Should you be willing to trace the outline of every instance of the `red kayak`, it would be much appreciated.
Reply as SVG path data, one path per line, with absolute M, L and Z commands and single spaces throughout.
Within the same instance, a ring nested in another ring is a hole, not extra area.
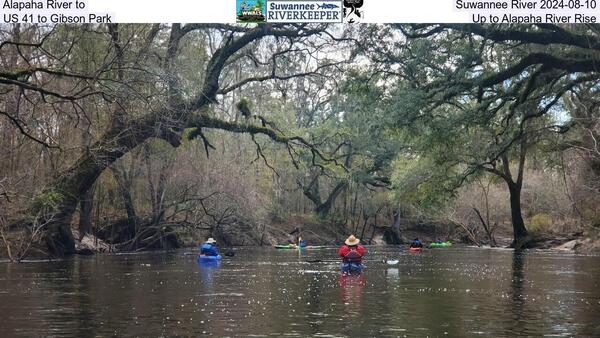
M 409 252 L 415 253 L 422 252 L 422 248 L 418 247 L 410 247 L 409 250 Z

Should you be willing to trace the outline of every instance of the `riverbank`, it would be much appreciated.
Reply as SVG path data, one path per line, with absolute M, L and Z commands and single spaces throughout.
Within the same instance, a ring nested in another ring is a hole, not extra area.
M 583 237 L 570 240 L 563 243 L 550 249 L 559 251 L 572 252 L 583 254 L 600 254 L 600 239 L 594 236 L 595 237 Z
M 437 240 L 450 241 L 456 244 L 474 245 L 464 229 L 446 224 L 404 224 L 398 233 L 388 226 L 370 226 L 363 229 L 350 229 L 341 223 L 308 215 L 294 215 L 269 223 L 255 224 L 239 220 L 222 226 L 216 230 L 170 224 L 174 230 L 169 232 L 168 247 L 155 246 L 146 248 L 137 248 L 110 242 L 110 238 L 104 238 L 90 234 L 81 237 L 76 229 L 72 229 L 76 244 L 76 253 L 80 255 L 92 255 L 98 253 L 133 252 L 172 249 L 184 247 L 195 247 L 209 237 L 214 237 L 222 248 L 257 246 L 271 246 L 296 241 L 299 236 L 310 245 L 340 245 L 350 233 L 356 234 L 364 244 L 377 245 L 401 245 L 409 243 L 416 237 L 426 244 Z M 553 233 L 547 234 L 535 233 L 531 249 L 551 250 L 587 254 L 600 253 L 600 240 L 596 233 L 579 231 L 565 235 Z M 512 241 L 512 234 L 509 228 L 500 227 L 495 234 L 497 247 L 508 247 Z M 46 258 L 42 246 L 33 243 L 25 258 Z M 0 257 L 8 257 L 5 244 L 0 242 Z M 483 239 L 479 244 L 485 246 L 490 244 Z M 17 251 L 14 245 L 12 249 L 13 257 Z

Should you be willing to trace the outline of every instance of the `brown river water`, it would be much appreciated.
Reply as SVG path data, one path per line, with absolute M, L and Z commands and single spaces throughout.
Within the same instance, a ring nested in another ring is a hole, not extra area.
M 340 274 L 335 248 L 302 252 L 259 248 L 238 248 L 234 257 L 224 257 L 220 264 L 198 264 L 194 255 L 184 251 L 78 257 L 69 260 L 29 262 L 18 264 L 0 263 L 0 337 L 203 337 L 467 337 L 564 336 L 600 337 L 600 257 L 535 251 L 518 254 L 511 250 L 456 247 L 426 250 L 419 254 L 408 253 L 404 247 L 368 247 L 364 273 L 358 276 L 344 276 Z M 398 259 L 399 263 L 390 266 L 385 260 Z

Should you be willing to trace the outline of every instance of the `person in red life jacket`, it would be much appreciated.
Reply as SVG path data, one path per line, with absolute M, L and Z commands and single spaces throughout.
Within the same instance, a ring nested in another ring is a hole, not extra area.
M 362 271 L 362 257 L 366 254 L 366 250 L 363 246 L 359 244 L 360 240 L 353 235 L 350 235 L 346 240 L 344 245 L 339 248 L 338 254 L 342 259 L 342 264 L 341 268 L 343 272 L 358 272 Z

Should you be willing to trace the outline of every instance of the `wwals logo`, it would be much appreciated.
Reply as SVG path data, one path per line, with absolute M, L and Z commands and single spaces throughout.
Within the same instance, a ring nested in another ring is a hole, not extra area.
M 266 11 L 265 0 L 236 0 L 236 4 L 237 22 L 242 23 L 248 23 L 265 22 L 266 18 L 265 15 Z

